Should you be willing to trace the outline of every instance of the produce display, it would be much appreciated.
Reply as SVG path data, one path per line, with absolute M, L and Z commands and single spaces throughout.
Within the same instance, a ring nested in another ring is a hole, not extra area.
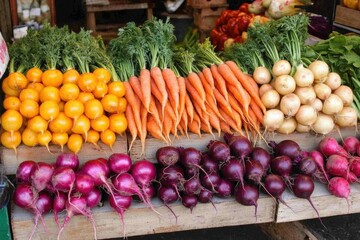
M 90 209 L 102 206 L 104 201 L 109 201 L 110 206 L 120 215 L 125 237 L 124 214 L 131 206 L 133 200 L 140 201 L 153 210 L 155 215 L 160 213 L 152 206 L 151 198 L 157 197 L 167 206 L 177 220 L 178 216 L 168 204 L 179 202 L 191 211 L 200 203 L 212 204 L 216 208 L 212 197 L 225 198 L 232 198 L 242 205 L 255 207 L 255 219 L 257 212 L 259 193 L 267 194 L 286 206 L 288 206 L 282 195 L 287 188 L 297 198 L 307 199 L 320 219 L 321 217 L 310 199 L 315 187 L 315 181 L 327 185 L 330 193 L 337 197 L 348 200 L 350 193 L 350 184 L 357 182 L 360 175 L 359 166 L 360 141 L 354 136 L 346 137 L 340 145 L 332 136 L 322 139 L 316 149 L 308 152 L 301 149 L 298 143 L 288 139 L 277 143 L 273 141 L 269 142 L 269 148 L 254 147 L 248 138 L 225 133 L 224 140 L 213 140 L 208 143 L 206 151 L 202 152 L 192 147 L 187 148 L 168 146 L 159 148 L 156 153 L 157 165 L 145 159 L 133 163 L 128 154 L 114 153 L 107 159 L 101 158 L 89 160 L 80 166 L 78 156 L 72 153 L 59 154 L 53 164 L 29 160 L 21 163 L 16 171 L 16 184 L 13 200 L 16 205 L 29 211 L 34 214 L 34 228 L 30 235 L 30 240 L 36 231 L 38 222 L 43 215 L 53 211 L 55 221 L 59 228 L 58 239 L 73 215 L 83 215 L 91 221 L 96 239 L 96 226 Z M 66 210 L 66 216 L 59 222 L 58 213 Z
M 5 111 L 1 116 L 1 124 L 3 131 L 1 135 L 1 144 L 6 147 L 15 149 L 22 143 L 27 146 L 32 147 L 38 145 L 48 147 L 50 143 L 63 147 L 65 145 L 72 151 L 76 153 L 80 150 L 83 142 L 89 142 L 96 145 L 99 140 L 111 147 L 116 139 L 116 134 L 123 134 L 127 128 L 127 120 L 124 114 L 127 104 L 124 84 L 120 82 L 107 54 L 101 40 L 91 36 L 89 31 L 82 30 L 77 34 L 69 31 L 66 27 L 62 28 L 51 27 L 47 25 L 39 31 L 29 30 L 28 35 L 10 46 L 9 50 L 11 57 L 9 70 L 10 74 L 2 82 L 2 89 L 5 94 L 3 105 Z M 90 66 L 94 69 L 90 72 Z
M 16 179 L 17 185 L 14 191 L 14 195 L 13 200 L 16 205 L 29 211 L 35 215 L 33 231 L 30 234 L 30 240 L 36 231 L 39 219 L 43 223 L 42 215 L 53 211 L 54 215 L 54 219 L 59 228 L 58 239 L 66 226 L 74 215 L 83 215 L 89 219 L 93 226 L 95 240 L 96 238 L 96 228 L 91 209 L 101 205 L 102 199 L 104 194 L 101 188 L 105 188 L 109 196 L 109 201 L 110 205 L 115 211 L 119 213 L 123 225 L 123 214 L 130 206 L 132 202 L 132 196 L 136 195 L 139 199 L 152 208 L 150 200 L 154 193 L 152 189 L 152 183 L 156 175 L 156 170 L 153 164 L 145 160 L 132 164 L 130 157 L 126 154 L 114 153 L 107 159 L 103 158 L 99 158 L 87 161 L 83 165 L 79 167 L 79 160 L 76 154 L 70 153 L 65 153 L 57 156 L 56 161 L 52 164 L 41 162 L 35 162 L 31 160 L 25 161 L 20 164 L 16 173 Z M 58 213 L 66 210 L 66 215 L 62 222 L 59 224 Z M 123 228 L 125 232 L 125 226 Z
M 10 59 L 9 74 L 2 82 L 4 112 L 1 116 L 1 144 L 6 148 L 14 149 L 17 161 L 13 202 L 17 208 L 25 209 L 34 215 L 34 227 L 28 234 L 30 239 L 36 236 L 39 220 L 45 226 L 44 214 L 53 211 L 58 239 L 64 238 L 66 228 L 74 215 L 82 215 L 91 222 L 96 240 L 97 231 L 92 209 L 107 205 L 120 217 L 119 227 L 126 238 L 126 212 L 138 201 L 137 209 L 149 209 L 163 222 L 164 209 L 170 215 L 166 218 L 178 223 L 181 212 L 172 210 L 181 203 L 191 214 L 200 204 L 207 204 L 216 211 L 222 202 L 234 200 L 241 208 L 254 209 L 253 221 L 258 222 L 259 206 L 263 198 L 274 199 L 274 217 L 279 206 L 291 207 L 290 195 L 308 202 L 318 217 L 322 217 L 312 197 L 316 186 L 326 185 L 330 195 L 345 199 L 350 207 L 351 184 L 359 181 L 360 142 L 357 135 L 342 137 L 339 128 L 350 127 L 355 131 L 359 114 L 359 37 L 334 34 L 328 39 L 307 47 L 309 17 L 305 13 L 269 21 L 254 20 L 248 28 L 246 40 L 235 40 L 223 51 L 214 51 L 221 46 L 206 39 L 202 43 L 194 39 L 195 33 L 191 31 L 182 43 L 176 43 L 173 26 L 166 20 L 151 19 L 138 26 L 132 22 L 119 29 L 118 34 L 106 47 L 101 39 L 93 37 L 89 31 L 71 32 L 66 27 L 59 28 L 46 25 L 39 31 L 29 30 L 28 36 L 10 45 Z M 41 158 L 18 161 L 17 148 L 22 142 L 27 148 L 45 146 L 55 161 L 49 162 Z M 295 131 L 302 133 L 314 132 L 320 145 L 304 150 L 297 139 L 291 137 Z M 121 154 L 112 148 L 118 135 L 128 144 Z M 86 141 L 99 151 L 93 156 L 80 151 Z M 251 5 L 247 5 L 248 11 L 258 4 L 280 4 L 281 1 L 256 1 Z M 58 145 L 61 153 L 55 157 L 50 151 L 50 144 Z M 338 129 L 341 141 L 326 135 Z M 110 147 L 110 155 L 98 146 L 99 141 Z M 250 13 L 241 14 L 244 23 L 249 21 Z M 275 142 L 275 135 L 288 138 Z M 205 149 L 199 149 L 205 142 Z M 292 4 L 298 1 L 287 1 Z

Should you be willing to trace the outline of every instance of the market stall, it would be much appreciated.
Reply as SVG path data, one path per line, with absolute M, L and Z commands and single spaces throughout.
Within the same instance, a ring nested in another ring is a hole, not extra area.
M 360 175 L 360 144 L 357 126 L 360 113 L 360 36 L 334 32 L 326 39 L 319 39 L 309 44 L 309 29 L 313 26 L 304 1 L 301 9 L 283 2 L 291 11 L 285 13 L 264 1 L 243 4 L 237 9 L 227 9 L 226 1 L 205 1 L 207 8 L 202 8 L 203 1 L 190 1 L 198 28 L 190 29 L 181 42 L 177 41 L 169 19 L 150 18 L 140 25 L 130 22 L 118 29 L 118 34 L 105 44 L 102 38 L 87 30 L 72 31 L 66 26 L 60 28 L 46 23 L 40 30 L 28 29 L 27 35 L 8 45 L 10 59 L 7 76 L 1 81 L 4 98 L 1 119 L 1 142 L 0 157 L 4 172 L 14 184 L 14 193 L 10 202 L 10 223 L 14 239 L 103 239 L 200 229 L 268 223 L 277 224 L 317 218 L 321 221 L 324 217 L 360 213 L 358 179 Z

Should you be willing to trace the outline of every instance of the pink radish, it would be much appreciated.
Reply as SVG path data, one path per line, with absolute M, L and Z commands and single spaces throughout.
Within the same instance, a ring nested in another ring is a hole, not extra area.
M 54 215 L 54 218 L 57 225 L 60 229 L 60 226 L 58 220 L 58 213 L 64 210 L 65 210 L 67 200 L 67 196 L 65 193 L 61 192 L 56 192 L 54 198 L 53 203 L 53 207 L 52 207 Z
M 328 187 L 329 191 L 335 196 L 341 198 L 345 198 L 349 208 L 349 203 L 348 199 L 350 195 L 350 187 L 349 182 L 345 179 L 341 177 L 334 177 L 330 179 Z
M 54 171 L 54 167 L 51 165 L 47 163 L 41 162 L 37 162 L 39 163 L 36 163 L 32 170 L 30 178 L 31 178 L 31 185 L 39 192 L 45 189 L 50 182 Z
M 323 155 L 318 151 L 316 150 L 314 150 L 310 152 L 309 156 L 313 158 L 313 159 L 317 165 L 318 169 L 321 171 L 327 182 L 329 181 L 327 174 L 325 170 L 325 163 Z
M 21 163 L 19 165 L 16 172 L 16 180 L 18 183 L 22 182 L 26 183 L 30 183 L 31 177 L 31 173 L 36 163 L 35 162 L 31 160 L 26 160 L 28 161 L 24 161 Z
M 348 136 L 350 137 L 346 137 L 343 141 L 342 145 L 344 149 L 348 152 L 353 155 L 354 154 L 356 153 L 357 149 L 357 145 L 358 145 L 360 141 L 354 136 Z
M 58 155 L 56 161 L 56 167 L 69 167 L 73 169 L 75 171 L 78 169 L 79 165 L 79 160 L 77 155 L 73 153 L 62 153 Z
M 131 169 L 132 161 L 129 155 L 121 153 L 114 153 L 109 157 L 108 162 L 109 169 L 113 172 L 117 174 L 128 172 Z
M 335 154 L 334 154 L 329 157 L 328 158 L 326 164 L 326 169 L 329 174 L 333 176 L 335 176 L 346 177 L 349 171 L 349 166 L 348 161 L 345 157 Z
M 335 138 L 329 137 L 325 137 L 325 138 L 321 140 L 318 146 L 319 151 L 327 157 L 336 154 L 346 157 L 349 155 L 344 148 L 340 146 Z
M 123 225 L 123 232 L 124 238 L 126 237 L 125 232 L 124 213 L 128 208 L 130 208 L 132 201 L 132 197 L 130 196 L 123 196 L 115 192 L 113 196 L 112 194 L 109 198 L 109 203 L 112 208 L 120 215 L 121 221 Z

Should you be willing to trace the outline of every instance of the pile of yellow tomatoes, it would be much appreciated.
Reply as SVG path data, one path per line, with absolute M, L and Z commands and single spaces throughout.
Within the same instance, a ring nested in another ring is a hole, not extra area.
M 126 108 L 125 88 L 122 82 L 111 81 L 111 74 L 107 69 L 97 68 L 93 72 L 81 73 L 74 69 L 67 70 L 63 73 L 57 69 L 51 69 L 43 71 L 39 68 L 33 67 L 24 74 L 19 72 L 10 73 L 2 82 L 2 89 L 5 94 L 5 98 L 3 102 L 4 112 L 1 116 L 2 131 L 1 136 L 1 144 L 6 147 L 15 149 L 22 143 L 27 146 L 33 147 L 38 145 L 45 146 L 49 149 L 49 144 L 56 144 L 62 148 L 66 145 L 70 151 L 77 153 L 85 141 L 97 145 L 99 140 L 111 148 L 116 140 L 116 134 L 121 134 L 127 129 L 127 121 L 124 113 Z

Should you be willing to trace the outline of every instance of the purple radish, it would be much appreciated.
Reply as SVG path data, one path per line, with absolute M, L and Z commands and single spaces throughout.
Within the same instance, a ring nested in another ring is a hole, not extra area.
M 238 158 L 233 158 L 223 164 L 221 168 L 221 172 L 225 178 L 231 181 L 236 181 L 240 182 L 243 187 L 244 183 L 244 176 L 245 172 L 243 160 L 242 160 Z
M 31 178 L 31 174 L 36 163 L 35 162 L 31 160 L 27 160 L 20 163 L 17 169 L 16 174 L 16 181 L 19 183 L 30 183 Z
M 318 169 L 321 171 L 327 182 L 329 181 L 328 176 L 328 175 L 325 170 L 325 163 L 323 155 L 318 151 L 316 150 L 314 150 L 310 152 L 309 156 L 313 158 L 313 159 L 317 165 Z
M 178 162 L 180 158 L 180 154 L 179 150 L 175 147 L 171 146 L 166 146 L 158 149 L 156 153 L 156 158 L 157 162 L 161 164 L 163 166 L 170 166 L 174 165 Z
M 224 135 L 224 139 L 230 148 L 231 152 L 231 156 L 232 155 L 241 159 L 244 160 L 244 158 L 250 155 L 253 149 L 252 148 L 251 141 L 250 143 L 249 139 L 243 136 L 236 136 L 232 134 L 226 133 Z
M 306 175 L 312 176 L 317 170 L 317 165 L 315 161 L 312 157 L 304 157 L 298 164 L 298 165 L 300 172 Z
M 187 208 L 189 208 L 192 213 L 193 208 L 197 205 L 198 201 L 198 199 L 196 195 L 183 195 L 181 201 L 182 199 L 182 204 Z
M 257 203 L 259 196 L 259 192 L 258 188 L 252 185 L 248 184 L 244 184 L 244 186 L 242 187 L 238 185 L 235 189 L 235 197 L 236 201 L 243 205 L 248 206 L 254 206 L 255 208 L 255 218 L 257 218 Z
M 265 172 L 267 171 L 270 166 L 271 157 L 267 150 L 264 149 L 260 147 L 254 147 L 250 156 L 251 159 L 256 161 L 260 162 L 263 167 Z
M 233 192 L 234 186 L 233 182 L 230 181 L 226 179 L 221 178 L 219 185 L 215 188 L 217 197 L 226 198 L 231 196 Z
M 129 155 L 122 153 L 113 153 L 109 158 L 107 163 L 110 170 L 111 171 L 114 173 L 118 174 L 127 172 L 131 169 L 132 163 L 132 161 Z
M 225 143 L 221 141 L 215 140 L 211 140 L 207 146 L 208 150 L 208 154 L 211 158 L 219 163 L 221 163 L 227 161 L 230 157 L 230 147 Z
M 50 182 L 54 171 L 54 167 L 51 165 L 47 163 L 41 162 L 37 162 L 39 163 L 36 163 L 32 170 L 30 178 L 31 178 L 31 185 L 39 192 L 45 189 Z
M 69 167 L 73 169 L 75 171 L 78 169 L 79 165 L 79 160 L 77 155 L 73 153 L 62 153 L 58 155 L 56 161 L 56 168 L 61 167 Z

